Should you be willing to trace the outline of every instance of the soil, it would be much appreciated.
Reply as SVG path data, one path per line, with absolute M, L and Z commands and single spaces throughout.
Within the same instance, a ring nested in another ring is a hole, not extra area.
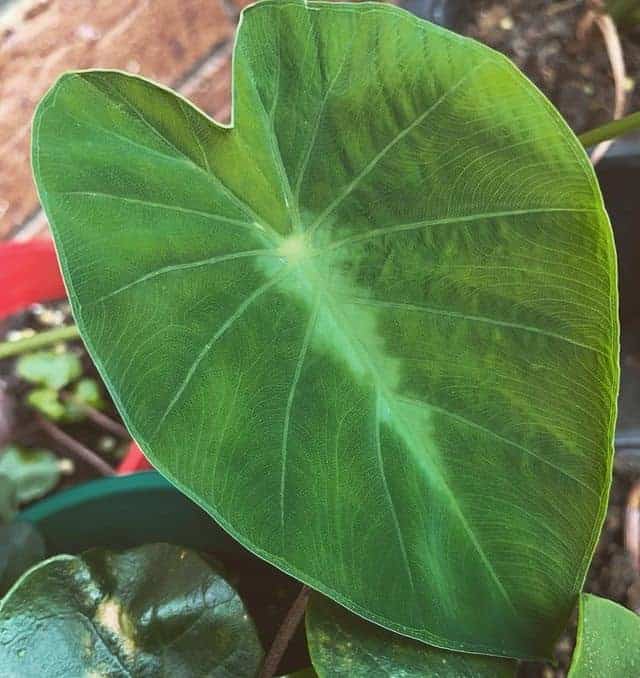
M 579 37 L 579 24 L 586 14 L 589 4 L 588 0 L 472 0 L 468 20 L 460 27 L 460 31 L 506 54 L 524 71 L 553 102 L 564 116 L 574 131 L 580 133 L 611 120 L 614 106 L 614 87 L 611 66 L 603 38 L 597 27 L 593 26 L 584 37 Z M 640 29 L 619 31 L 628 76 L 627 111 L 640 109 Z
M 62 476 L 57 490 L 98 477 L 99 473 L 90 465 L 74 457 L 70 450 L 42 430 L 36 422 L 33 409 L 25 403 L 26 395 L 31 386 L 14 374 L 15 358 L 0 359 L 0 447 L 10 442 L 29 448 L 43 448 L 51 450 L 61 457 L 73 460 L 73 472 Z M 37 332 L 72 323 L 69 305 L 64 301 L 41 305 L 37 304 L 25 311 L 0 322 L 0 342 L 13 333 L 33 330 Z M 85 418 L 82 422 L 57 424 L 64 431 L 78 441 L 104 458 L 114 468 L 125 453 L 129 439 L 119 439 Z M 93 364 L 80 341 L 67 342 L 67 349 L 77 354 L 81 359 L 84 376 L 101 381 Z M 106 405 L 104 411 L 112 420 L 120 422 L 119 416 L 104 387 L 102 393 Z
M 213 554 L 215 559 L 222 563 L 228 576 L 229 581 L 237 590 L 247 607 L 248 611 L 256 626 L 262 645 L 266 650 L 271 647 L 282 622 L 301 589 L 300 583 L 246 551 L 243 557 L 235 557 L 225 554 Z M 297 629 L 288 646 L 279 666 L 278 675 L 294 672 L 309 666 L 311 661 L 308 652 L 304 624 L 303 622 Z

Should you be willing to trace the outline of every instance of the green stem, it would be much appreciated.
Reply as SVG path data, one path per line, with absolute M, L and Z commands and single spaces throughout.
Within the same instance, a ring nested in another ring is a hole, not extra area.
M 82 402 L 72 394 L 61 390 L 60 395 L 63 400 L 72 402 L 84 413 L 87 418 L 103 428 L 108 432 L 120 438 L 129 439 L 130 436 L 126 428 L 97 409 Z
M 99 472 L 102 476 L 111 476 L 115 475 L 114 469 L 105 461 L 101 457 L 61 429 L 52 422 L 40 415 L 36 415 L 36 420 L 44 431 L 54 440 L 66 448 L 78 458 L 90 465 Z
M 578 136 L 579 141 L 586 147 L 590 147 L 607 140 L 615 138 L 640 128 L 640 111 L 628 115 L 621 119 L 612 121 L 582 134 Z
M 79 338 L 79 331 L 76 325 L 69 325 L 37 333 L 31 336 L 14 341 L 8 341 L 0 342 L 0 359 L 35 351 L 46 346 L 60 342 Z

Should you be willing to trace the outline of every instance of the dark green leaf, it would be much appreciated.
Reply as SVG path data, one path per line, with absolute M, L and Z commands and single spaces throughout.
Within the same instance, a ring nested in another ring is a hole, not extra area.
M 25 503 L 43 496 L 57 485 L 60 475 L 60 462 L 56 455 L 49 450 L 37 449 L 29 450 L 10 445 L 0 456 L 0 473 L 6 476 L 14 483 L 16 490 L 16 496 L 18 503 Z
M 16 369 L 19 376 L 28 381 L 55 390 L 62 388 L 82 374 L 81 360 L 75 354 L 68 352 L 61 353 L 49 352 L 39 352 L 21 356 L 17 362 Z
M 19 580 L 0 605 L 0 665 L 5 675 L 58 677 L 97 676 L 108 678 L 163 676 L 233 678 L 255 676 L 263 655 L 255 630 L 238 595 L 211 566 L 194 553 L 175 546 L 158 544 L 145 546 L 119 554 L 99 550 L 87 552 L 82 556 L 56 556 L 31 569 Z
M 19 577 L 31 566 L 45 558 L 45 547 L 42 537 L 31 524 L 16 521 L 8 525 L 0 525 L 0 597 L 4 595 Z
M 306 631 L 312 661 L 319 678 L 431 678 L 511 678 L 515 676 L 516 662 L 498 658 L 450 652 L 431 647 L 388 631 L 363 620 L 320 595 L 315 595 L 312 599 L 306 615 Z
M 568 678 L 629 678 L 640 676 L 640 617 L 617 603 L 588 594 L 582 594 L 580 599 L 577 641 Z
M 127 425 L 154 465 L 251 550 L 351 609 L 393 630 L 443 647 L 518 656 L 548 656 L 575 602 L 601 526 L 607 499 L 618 375 L 615 258 L 611 232 L 591 166 L 577 140 L 542 95 L 501 55 L 389 6 L 273 0 L 245 10 L 235 48 L 233 128 L 219 126 L 177 95 L 135 76 L 97 71 L 65 75 L 41 103 L 34 122 L 33 162 L 40 196 L 53 230 L 73 309 L 85 341 Z

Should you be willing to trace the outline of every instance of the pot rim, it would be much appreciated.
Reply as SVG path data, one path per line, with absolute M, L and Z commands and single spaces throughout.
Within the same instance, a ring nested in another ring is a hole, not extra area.
M 18 519 L 36 524 L 54 514 L 62 511 L 79 508 L 88 501 L 93 501 L 97 499 L 111 498 L 115 499 L 123 494 L 144 492 L 152 490 L 171 490 L 177 491 L 159 472 L 151 469 L 135 473 L 94 479 L 60 491 L 37 501 L 32 505 L 19 512 Z

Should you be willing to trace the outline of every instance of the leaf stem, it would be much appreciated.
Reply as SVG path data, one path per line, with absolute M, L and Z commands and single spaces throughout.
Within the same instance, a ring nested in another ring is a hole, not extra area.
M 275 674 L 286 650 L 303 617 L 312 590 L 308 586 L 303 585 L 299 593 L 287 613 L 274 639 L 270 649 L 265 659 L 260 673 L 258 678 L 272 678 Z
M 618 120 L 614 120 L 610 122 L 579 135 L 578 140 L 586 147 L 590 147 L 607 140 L 615 138 L 640 128 L 640 111 L 638 111 Z
M 57 328 L 40 332 L 28 337 L 14 341 L 8 341 L 0 342 L 0 359 L 34 351 L 49 345 L 64 341 L 75 339 L 79 337 L 79 331 L 76 325 L 72 324 Z
M 50 437 L 73 453 L 75 456 L 91 466 L 103 476 L 111 476 L 115 475 L 114 469 L 97 454 L 74 438 L 69 435 L 57 426 L 40 415 L 35 415 L 39 425 Z
M 124 438 L 131 438 L 125 427 L 102 412 L 95 408 L 87 404 L 82 402 L 72 394 L 67 392 L 61 392 L 61 396 L 63 400 L 74 403 L 83 413 L 86 417 L 109 433 L 117 437 Z

